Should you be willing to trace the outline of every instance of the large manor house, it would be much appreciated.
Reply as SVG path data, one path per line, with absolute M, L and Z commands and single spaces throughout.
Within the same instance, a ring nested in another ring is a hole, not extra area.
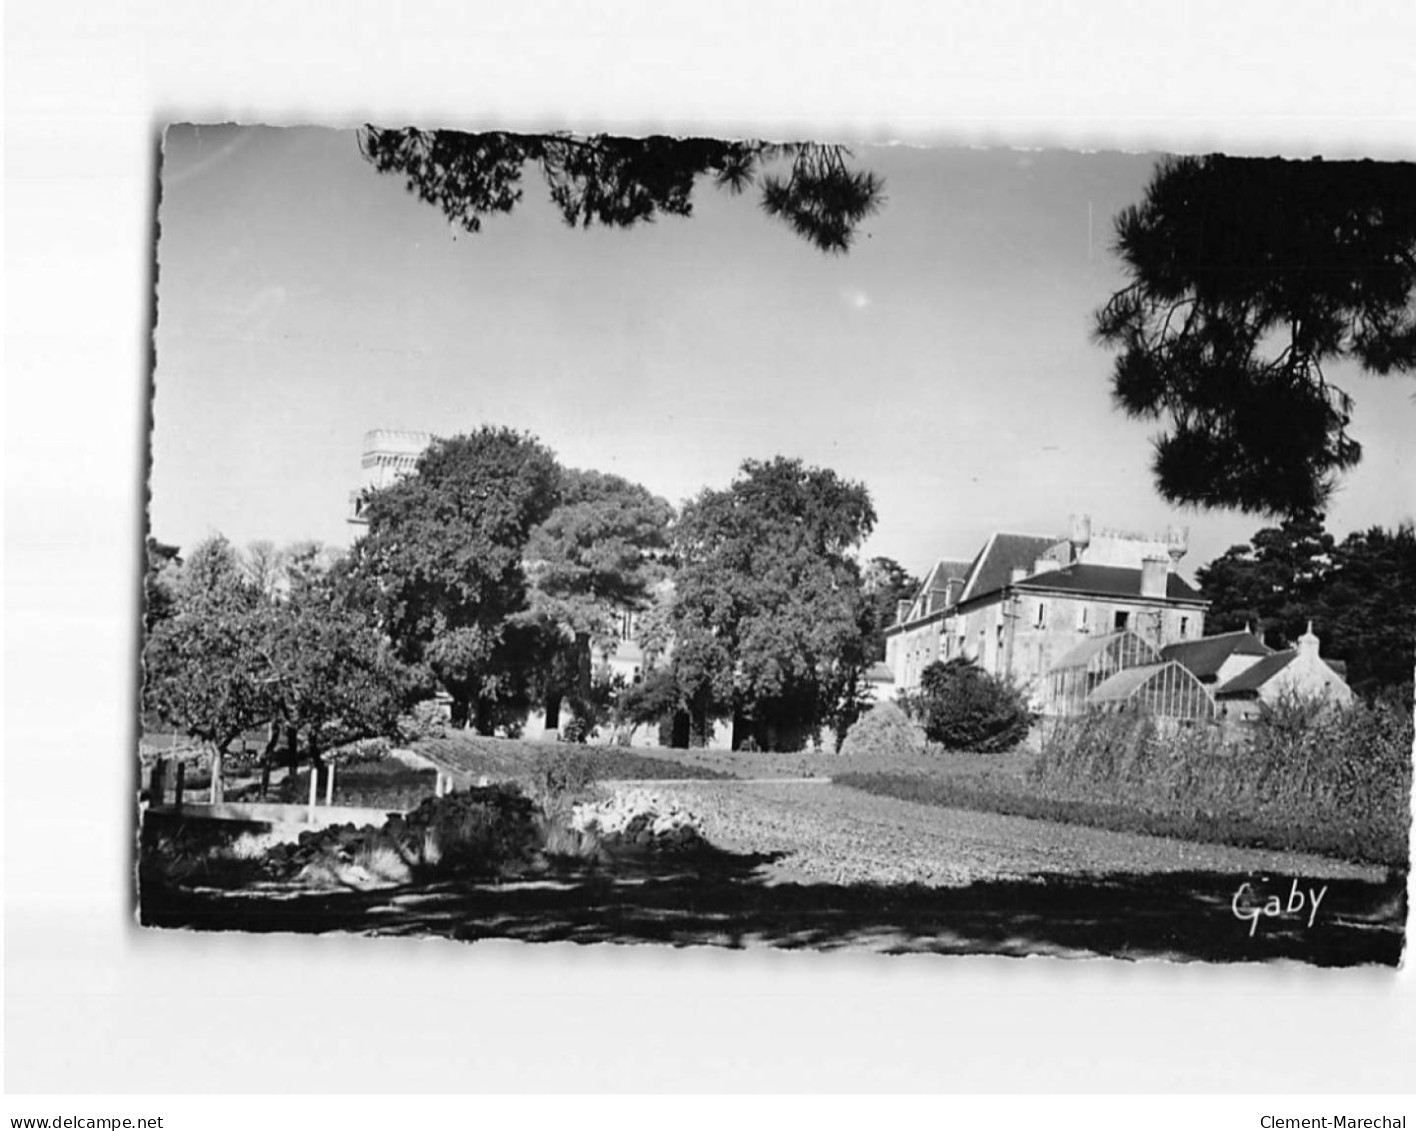
M 1072 517 L 1066 537 L 996 532 L 971 560 L 940 559 L 930 570 L 912 599 L 899 602 L 895 623 L 886 633 L 887 696 L 917 691 L 923 671 L 934 662 L 963 658 L 1022 687 L 1041 714 L 1064 717 L 1089 709 L 1141 707 L 1166 717 L 1247 719 L 1286 692 L 1351 700 L 1341 666 L 1323 661 L 1311 627 L 1295 648 L 1276 652 L 1247 630 L 1205 637 L 1206 599 L 1177 569 L 1188 548 L 1188 531 L 1173 528 L 1158 536 L 1096 528 L 1086 515 Z
M 1050 716 L 1140 707 L 1170 718 L 1246 720 L 1285 693 L 1326 696 L 1341 703 L 1352 699 L 1342 664 L 1320 658 L 1318 637 L 1310 629 L 1294 648 L 1277 652 L 1247 630 L 1205 636 L 1206 599 L 1177 569 L 1189 546 L 1184 528 L 1151 535 L 1094 527 L 1089 515 L 1072 516 L 1066 536 L 995 532 L 971 559 L 941 559 L 930 569 L 912 599 L 899 601 L 895 624 L 886 631 L 886 659 L 870 673 L 875 697 L 891 698 L 918 690 L 923 671 L 933 663 L 962 657 L 1024 688 L 1037 711 Z M 365 492 L 384 488 L 410 472 L 434 437 L 424 432 L 377 430 L 365 434 L 359 487 L 350 496 L 349 522 L 359 524 Z M 631 681 L 641 674 L 644 657 L 635 639 L 633 613 L 626 611 L 614 639 L 601 642 L 599 661 Z

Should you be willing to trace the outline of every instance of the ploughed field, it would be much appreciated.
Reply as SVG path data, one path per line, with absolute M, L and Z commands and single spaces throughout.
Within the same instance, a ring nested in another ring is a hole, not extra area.
M 1159 873 L 1206 871 L 1240 874 L 1263 872 L 1377 882 L 1386 877 L 1386 870 L 1309 855 L 1206 844 L 936 806 L 868 794 L 822 782 L 739 781 L 655 783 L 652 792 L 697 814 L 709 842 L 734 852 L 781 855 L 766 868 L 775 881 L 957 885 L 1042 874 Z

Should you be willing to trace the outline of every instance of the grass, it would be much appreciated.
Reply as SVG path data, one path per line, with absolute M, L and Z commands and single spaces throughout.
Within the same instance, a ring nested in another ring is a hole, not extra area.
M 730 779 L 734 775 L 620 747 L 552 743 L 482 736 L 464 732 L 457 732 L 446 737 L 419 741 L 411 748 L 417 753 L 444 761 L 470 777 L 486 777 L 492 781 L 512 780 L 528 784 L 538 764 L 543 763 L 548 753 L 556 751 L 573 752 L 587 760 L 597 780 L 682 780 L 694 778 Z
M 834 784 L 913 802 L 1209 843 L 1310 853 L 1403 869 L 1409 866 L 1410 722 L 1359 707 L 1317 719 L 1276 715 L 1243 745 L 1225 745 L 1217 731 L 1199 730 L 1165 734 L 1141 720 L 1126 716 L 1077 720 L 1055 728 L 1038 755 L 1014 755 L 993 769 L 987 756 L 928 758 L 935 764 L 925 771 L 861 771 L 835 775 Z
M 851 773 L 833 779 L 833 784 L 877 795 L 929 805 L 1093 827 L 1123 833 L 1163 837 L 1239 847 L 1311 853 L 1368 863 L 1393 864 L 1384 854 L 1370 852 L 1358 830 L 1324 830 L 1301 824 L 1277 824 L 1231 814 L 1189 813 L 1148 810 L 1132 804 L 1052 796 L 1022 788 L 975 781 L 957 781 L 900 774 Z

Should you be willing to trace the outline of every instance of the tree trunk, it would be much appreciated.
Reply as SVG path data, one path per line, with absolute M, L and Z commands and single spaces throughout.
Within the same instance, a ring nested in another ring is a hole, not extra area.
M 260 795 L 263 801 L 267 797 L 274 755 L 278 745 L 280 734 L 280 727 L 273 719 L 269 725 L 268 738 L 262 757 L 262 766 L 260 790 Z
M 495 719 L 492 701 L 481 697 L 477 698 L 474 716 L 474 724 L 477 735 L 489 736 L 493 734 L 495 729 Z
M 222 774 L 223 749 L 214 745 L 211 762 L 211 768 L 210 803 L 214 805 L 220 803 L 223 797 Z
M 467 694 L 454 692 L 450 709 L 450 725 L 455 729 L 466 729 L 469 723 L 471 708 L 470 698 Z
M 591 699 L 592 687 L 592 661 L 591 638 L 589 633 L 579 632 L 575 637 L 576 677 L 577 694 L 580 701 L 587 709 Z

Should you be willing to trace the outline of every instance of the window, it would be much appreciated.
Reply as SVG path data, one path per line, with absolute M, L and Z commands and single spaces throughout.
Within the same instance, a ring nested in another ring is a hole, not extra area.
M 1120 631 L 1124 630 L 1128 627 L 1129 619 L 1129 612 L 1126 610 L 1117 610 L 1114 615 L 1114 631 Z
M 1046 627 L 1046 603 L 1043 601 L 1039 601 L 1036 608 L 1035 627 L 1041 629 Z
M 1189 618 L 1186 616 L 1181 616 L 1179 620 L 1179 637 L 1183 639 L 1188 636 Z
M 1090 606 L 1082 605 L 1079 610 L 1077 627 L 1080 632 L 1088 632 L 1090 628 Z

